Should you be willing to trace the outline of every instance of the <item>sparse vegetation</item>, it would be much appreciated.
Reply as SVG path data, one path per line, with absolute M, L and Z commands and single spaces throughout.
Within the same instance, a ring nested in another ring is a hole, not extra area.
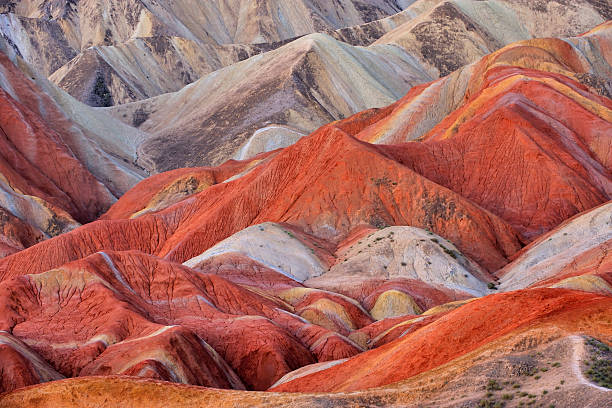
M 440 245 L 444 252 L 450 256 L 454 259 L 457 259 L 459 254 L 457 253 L 459 252 L 449 249 L 442 245 Z
M 500 408 L 505 407 L 505 402 L 492 400 L 484 399 L 483 399 L 479 402 L 478 407 L 481 408 Z
M 589 369 L 586 369 L 585 374 L 590 381 L 602 387 L 612 389 L 612 350 L 608 345 L 598 340 L 591 338 L 589 338 L 586 343 L 591 358 L 590 362 L 583 364 Z
M 495 380 L 489 380 L 488 385 L 487 383 L 486 389 L 489 391 L 496 391 L 501 390 L 504 388 Z

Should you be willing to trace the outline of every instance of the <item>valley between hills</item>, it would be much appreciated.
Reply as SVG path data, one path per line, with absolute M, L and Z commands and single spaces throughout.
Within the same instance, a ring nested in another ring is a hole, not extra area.
M 612 404 L 612 6 L 605 0 L 334 0 L 176 0 L 0 0 L 0 408 L 103 407 L 604 407 Z

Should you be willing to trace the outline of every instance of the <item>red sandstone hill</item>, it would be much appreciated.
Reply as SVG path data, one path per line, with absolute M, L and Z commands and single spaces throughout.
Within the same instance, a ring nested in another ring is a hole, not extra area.
M 612 25 L 607 24 L 578 38 L 532 40 L 507 47 L 441 80 L 415 88 L 396 104 L 326 125 L 292 146 L 214 168 L 181 169 L 151 177 L 127 192 L 98 220 L 0 260 L 0 391 L 15 391 L 0 397 L 0 406 L 82 406 L 61 396 L 79 389 L 86 402 L 109 406 L 120 401 L 154 405 L 319 406 L 325 403 L 356 406 L 437 404 L 441 406 L 473 405 L 486 396 L 487 380 L 492 379 L 511 389 L 510 381 L 541 396 L 542 403 L 570 406 L 573 400 L 605 405 L 610 393 L 573 369 L 592 351 L 581 335 L 612 345 L 612 281 L 608 251 L 612 233 L 612 102 L 607 96 L 609 84 L 600 80 L 612 71 Z M 73 186 L 56 182 L 53 188 L 22 182 L 75 212 L 83 203 L 69 199 Z M 181 388 L 167 382 L 227 389 L 273 391 L 265 394 Z M 23 177 L 30 164 L 14 154 L 13 172 Z M 42 130 L 32 136 L 47 144 L 57 134 Z M 275 392 L 357 392 L 331 395 L 281 394 Z M 54 174 L 43 159 L 38 170 L 47 178 Z M 19 104 L 13 107 L 35 124 L 39 123 Z M 20 388 L 66 377 L 77 378 L 29 388 Z M 533 374 L 540 369 L 546 393 Z
M 12 254 L 50 237 L 54 237 L 98 218 L 123 194 L 144 177 L 144 173 L 130 159 L 130 143 L 139 137 L 138 132 L 109 117 L 81 104 L 50 84 L 27 66 L 13 50 L 0 43 L 0 163 L 0 257 Z

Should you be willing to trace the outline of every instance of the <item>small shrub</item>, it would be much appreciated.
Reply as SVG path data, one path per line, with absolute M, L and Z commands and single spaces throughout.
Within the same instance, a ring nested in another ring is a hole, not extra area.
M 585 363 L 589 368 L 586 372 L 586 376 L 594 383 L 598 384 L 599 386 L 612 389 L 612 351 L 608 345 L 593 338 L 586 340 L 589 347 L 589 351 L 593 354 L 590 365 Z
M 496 380 L 490 379 L 486 387 L 487 390 L 490 391 L 495 391 L 502 390 L 503 388 Z

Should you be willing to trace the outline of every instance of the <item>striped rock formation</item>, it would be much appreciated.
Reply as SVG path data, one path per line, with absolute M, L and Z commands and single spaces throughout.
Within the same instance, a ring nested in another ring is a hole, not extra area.
M 163 129 L 174 118 L 175 131 L 154 139 L 111 118 L 107 110 L 85 107 L 41 78 L 23 76 L 28 67 L 15 51 L 2 67 L 4 155 L 6 183 L 25 204 L 3 217 L 6 242 L 23 242 L 17 252 L 0 260 L 0 393 L 0 407 L 162 406 L 493 406 L 504 401 L 517 405 L 523 401 L 558 407 L 610 404 L 609 378 L 586 365 L 611 358 L 612 264 L 610 260 L 612 172 L 612 85 L 612 24 L 606 22 L 575 38 L 525 39 L 502 48 L 438 80 L 413 87 L 400 101 L 350 116 L 351 110 L 288 146 L 260 140 L 250 154 L 240 154 L 239 138 L 206 150 L 169 144 L 185 122 L 199 130 L 202 99 L 222 95 L 234 71 L 248 88 L 253 73 L 268 81 L 266 97 L 275 98 L 287 91 L 298 102 L 292 80 L 311 71 L 295 69 L 279 79 L 268 64 L 317 63 L 329 69 L 332 59 L 357 54 L 356 62 L 331 65 L 329 83 L 337 85 L 313 96 L 324 109 L 340 109 L 344 101 L 363 102 L 349 75 L 363 75 L 369 88 L 381 91 L 380 102 L 394 93 L 382 83 L 405 80 L 374 68 L 383 54 L 391 61 L 409 53 L 389 44 L 358 48 L 337 42 L 331 35 L 313 34 L 215 73 L 176 93 L 112 109 L 115 116 L 132 115 L 145 105 L 157 112 L 141 124 L 142 130 Z M 239 157 L 217 166 L 174 169 L 144 179 L 122 195 L 115 192 L 141 167 L 160 170 L 207 155 L 221 162 L 224 155 Z M 412 5 L 427 8 L 432 18 L 447 10 L 506 16 L 507 2 L 487 2 L 479 8 L 460 1 Z M 76 220 L 64 233 L 33 245 L 44 237 L 34 202 Z M 225 102 L 228 116 L 217 116 L 212 126 L 261 106 L 261 116 L 271 112 L 260 92 L 238 107 Z M 583 2 L 570 9 L 597 23 L 593 10 L 605 10 L 598 2 Z M 549 3 L 518 1 L 514 12 L 536 9 L 556 13 Z M 76 149 L 82 140 L 99 143 L 95 154 Z M 103 215 L 93 214 L 103 208 L 100 192 L 107 191 L 110 208 Z M 103 161 L 119 150 L 125 160 Z M 158 143 L 157 158 L 143 150 Z M 290 88 L 279 87 L 275 80 L 289 80 Z M 100 129 L 116 129 L 105 140 Z M 117 162 L 117 172 L 103 173 Z

